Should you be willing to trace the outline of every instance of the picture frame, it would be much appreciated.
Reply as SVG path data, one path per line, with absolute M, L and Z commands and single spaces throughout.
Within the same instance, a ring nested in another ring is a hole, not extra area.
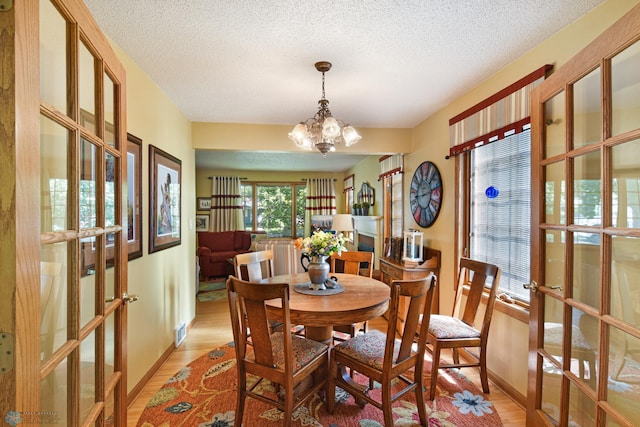
M 181 244 L 181 160 L 152 145 L 149 146 L 149 254 L 176 246 Z
M 333 215 L 311 215 L 311 232 L 317 230 L 328 231 L 333 229 Z
M 142 248 L 142 146 L 142 140 L 134 135 L 127 133 L 127 210 L 128 222 L 127 239 L 128 261 L 142 257 L 143 253 Z
M 196 231 L 200 232 L 201 231 L 209 231 L 209 215 L 203 214 L 197 214 L 196 217 L 195 226 L 196 224 Z
M 197 200 L 197 210 L 200 211 L 209 211 L 211 208 L 211 198 L 209 197 L 198 197 Z

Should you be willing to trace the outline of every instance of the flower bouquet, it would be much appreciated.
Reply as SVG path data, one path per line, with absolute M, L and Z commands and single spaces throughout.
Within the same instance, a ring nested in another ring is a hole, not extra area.
M 344 245 L 346 240 L 342 233 L 337 233 L 325 232 L 321 230 L 315 230 L 311 237 L 299 238 L 294 242 L 296 248 L 301 249 L 303 253 L 311 257 L 319 256 L 328 257 L 336 253 L 340 253 L 347 250 Z

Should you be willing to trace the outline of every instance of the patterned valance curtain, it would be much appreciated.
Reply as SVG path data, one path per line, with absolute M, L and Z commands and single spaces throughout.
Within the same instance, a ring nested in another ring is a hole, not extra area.
M 530 127 L 530 94 L 533 88 L 540 84 L 544 79 L 548 71 L 552 70 L 552 65 L 545 65 L 535 71 L 462 113 L 450 119 L 450 156 L 455 156 L 461 153 L 523 131 Z
M 212 196 L 210 216 L 210 231 L 232 231 L 244 229 L 243 223 L 241 197 L 240 178 L 236 177 L 230 177 L 218 176 L 212 178 Z
M 403 154 L 398 154 L 396 155 L 390 155 L 384 156 L 379 159 L 379 176 L 378 180 L 380 181 L 388 177 L 396 174 L 403 173 Z
M 336 214 L 336 197 L 334 179 L 323 178 L 321 179 L 307 179 L 307 192 L 305 216 L 305 232 L 307 236 L 310 234 L 311 215 L 332 215 Z

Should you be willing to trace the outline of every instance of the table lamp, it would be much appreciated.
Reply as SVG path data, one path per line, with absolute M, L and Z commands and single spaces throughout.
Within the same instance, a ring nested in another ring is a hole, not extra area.
M 338 232 L 350 232 L 354 230 L 353 225 L 352 214 L 337 214 L 333 216 L 333 222 L 332 229 Z

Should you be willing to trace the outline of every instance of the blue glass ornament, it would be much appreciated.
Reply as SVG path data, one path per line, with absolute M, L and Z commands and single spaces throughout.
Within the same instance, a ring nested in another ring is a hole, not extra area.
M 485 191 L 486 196 L 491 199 L 496 198 L 499 194 L 499 193 L 498 189 L 493 186 L 489 186 Z

